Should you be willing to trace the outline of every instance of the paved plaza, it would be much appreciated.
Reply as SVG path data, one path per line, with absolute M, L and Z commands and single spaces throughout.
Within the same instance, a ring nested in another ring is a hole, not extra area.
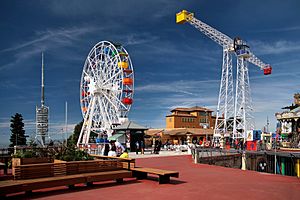
M 136 166 L 149 167 L 179 171 L 180 175 L 179 178 L 171 178 L 171 183 L 167 184 L 159 185 L 155 177 L 145 180 L 137 180 L 133 178 L 126 179 L 122 185 L 111 181 L 97 183 L 93 186 L 87 187 L 83 185 L 79 185 L 74 189 L 70 190 L 65 187 L 60 187 L 35 191 L 30 197 L 22 194 L 11 198 L 18 199 L 22 198 L 29 199 L 41 199 L 56 200 L 61 199 L 65 200 L 93 199 L 141 199 L 145 200 L 156 199 L 172 200 L 179 199 L 215 199 L 220 200 L 247 199 L 264 200 L 268 199 L 277 200 L 282 200 L 286 199 L 291 200 L 298 200 L 300 195 L 300 180 L 296 177 L 282 176 L 256 172 L 254 171 L 243 171 L 241 170 L 201 164 L 194 164 L 190 155 L 163 156 L 163 151 L 161 156 L 148 154 L 138 156 L 143 156 L 146 158 L 136 158 Z

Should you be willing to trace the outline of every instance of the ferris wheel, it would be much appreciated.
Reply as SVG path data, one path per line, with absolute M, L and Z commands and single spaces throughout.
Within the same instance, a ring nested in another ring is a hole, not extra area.
M 84 120 L 77 144 L 78 147 L 81 144 L 88 144 L 90 139 L 90 133 L 93 132 L 97 134 L 105 133 L 109 136 L 111 136 L 113 126 L 119 125 L 127 120 L 128 113 L 133 102 L 134 84 L 134 73 L 132 63 L 129 55 L 124 47 L 120 44 L 113 43 L 108 41 L 101 41 L 94 46 L 89 53 L 85 61 L 81 77 L 80 88 L 80 99 L 81 109 Z

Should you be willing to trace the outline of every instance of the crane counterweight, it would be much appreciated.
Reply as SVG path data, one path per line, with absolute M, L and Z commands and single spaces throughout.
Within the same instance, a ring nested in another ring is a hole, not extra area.
M 176 14 L 176 23 L 181 24 L 186 23 L 184 22 L 190 21 L 188 20 L 194 16 L 194 14 L 189 12 L 185 10 L 182 10 L 182 11 Z

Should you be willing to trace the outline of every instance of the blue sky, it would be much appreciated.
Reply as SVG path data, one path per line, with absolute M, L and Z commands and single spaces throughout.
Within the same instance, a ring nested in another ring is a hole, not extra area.
M 293 94 L 300 91 L 300 38 L 300 1 L 296 0 L 283 1 L 279 0 L 252 1 L 240 0 L 203 0 L 183 1 L 161 0 L 128 1 L 120 0 L 101 1 L 95 0 L 54 0 L 50 1 L 34 0 L 21 1 L 13 0 L 1 0 L 0 5 L 0 103 L 0 128 L 1 144 L 7 143 L 10 135 L 9 124 L 10 117 L 19 111 L 23 116 L 27 134 L 31 136 L 35 130 L 35 106 L 40 104 L 40 78 L 41 52 L 44 51 L 45 59 L 45 85 L 46 103 L 50 108 L 50 131 L 54 138 L 61 138 L 61 129 L 64 125 L 64 104 L 68 102 L 68 111 L 69 131 L 73 131 L 73 126 L 82 119 L 79 101 L 79 86 L 82 68 L 86 57 L 92 46 L 103 39 L 122 43 L 130 54 L 135 71 L 135 89 L 134 104 L 129 115 L 130 119 L 149 127 L 165 127 L 165 118 L 171 108 L 182 106 L 206 106 L 216 111 L 222 60 L 222 48 L 194 28 L 188 25 L 176 25 L 175 20 L 175 13 L 183 9 L 193 12 L 197 18 L 209 24 L 232 38 L 239 36 L 246 40 L 253 53 L 265 62 L 272 65 L 274 74 L 265 77 L 258 67 L 249 64 L 251 88 L 257 128 L 263 128 L 269 115 L 272 131 L 275 126 L 274 112 L 281 111 L 281 107 L 291 104 Z

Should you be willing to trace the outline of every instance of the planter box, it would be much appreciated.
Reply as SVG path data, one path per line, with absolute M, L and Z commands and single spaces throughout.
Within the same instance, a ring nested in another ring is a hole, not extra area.
M 62 176 L 67 175 L 67 169 L 66 165 L 67 161 L 66 161 L 55 159 L 54 162 L 55 166 L 54 164 L 54 168 L 53 170 L 54 176 Z
M 29 164 L 47 163 L 52 163 L 53 161 L 53 159 L 45 157 L 41 157 L 43 158 L 12 158 L 12 174 L 14 177 L 15 173 L 15 166 L 17 166 Z

